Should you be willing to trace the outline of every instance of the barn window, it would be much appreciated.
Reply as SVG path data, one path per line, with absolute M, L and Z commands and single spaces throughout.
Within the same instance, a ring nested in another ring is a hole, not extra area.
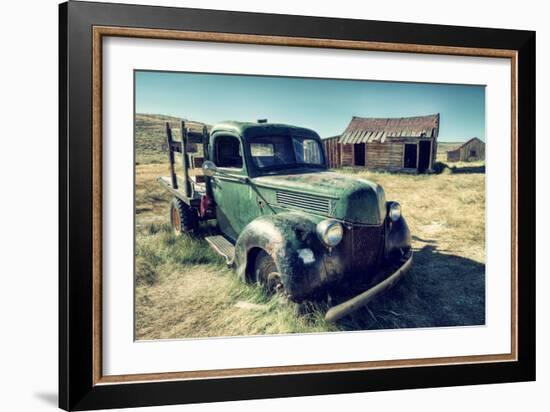
M 474 150 L 470 150 L 470 157 L 476 157 L 477 155 L 476 156 L 476 151 Z

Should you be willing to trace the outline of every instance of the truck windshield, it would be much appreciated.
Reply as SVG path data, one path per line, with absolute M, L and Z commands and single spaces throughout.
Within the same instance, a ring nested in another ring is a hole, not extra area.
M 263 136 L 252 139 L 250 143 L 250 149 L 252 158 L 255 166 L 261 169 L 271 169 L 306 166 L 324 166 L 324 161 L 323 152 L 318 142 L 314 139 L 301 137 L 273 136 Z

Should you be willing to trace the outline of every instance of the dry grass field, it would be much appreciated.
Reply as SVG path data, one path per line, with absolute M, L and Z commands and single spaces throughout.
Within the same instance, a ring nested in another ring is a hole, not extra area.
M 175 237 L 170 233 L 168 212 L 170 197 L 156 181 L 157 176 L 168 175 L 168 165 L 160 148 L 162 141 L 162 120 L 149 115 L 146 134 L 139 126 L 137 130 L 144 142 L 148 132 L 152 143 L 143 146 L 137 145 L 136 184 L 136 339 L 155 339 L 315 332 L 372 329 L 428 327 L 485 324 L 485 185 L 484 164 L 478 163 L 443 165 L 441 174 L 425 175 L 411 175 L 376 173 L 353 170 L 337 170 L 369 179 L 384 186 L 388 200 L 399 200 L 412 232 L 415 255 L 412 269 L 395 288 L 378 297 L 366 307 L 335 324 L 327 324 L 323 319 L 325 307 L 317 303 L 306 313 L 280 298 L 266 296 L 260 288 L 241 283 L 201 238 Z M 215 231 L 213 225 L 201 227 L 203 234 Z M 440 151 L 437 159 L 444 162 L 444 152 Z

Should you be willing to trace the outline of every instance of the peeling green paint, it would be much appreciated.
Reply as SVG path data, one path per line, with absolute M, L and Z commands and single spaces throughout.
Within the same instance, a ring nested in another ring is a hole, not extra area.
M 253 179 L 253 183 L 261 190 L 264 195 L 274 206 L 278 206 L 276 195 L 277 190 L 282 190 L 298 194 L 302 193 L 312 195 L 317 195 L 332 200 L 331 213 L 321 213 L 322 216 L 331 217 L 351 223 L 371 224 L 376 225 L 382 223 L 385 213 L 385 195 L 381 186 L 367 180 L 325 171 L 312 171 L 308 173 L 290 174 L 257 177 Z

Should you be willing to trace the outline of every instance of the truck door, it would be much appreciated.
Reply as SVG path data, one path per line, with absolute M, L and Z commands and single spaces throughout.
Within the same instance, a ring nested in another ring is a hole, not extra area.
M 220 229 L 225 236 L 235 241 L 242 230 L 253 217 L 249 216 L 251 199 L 249 195 L 250 189 L 248 184 L 242 178 L 247 176 L 246 166 L 244 160 L 242 145 L 240 141 L 237 137 L 230 135 L 218 135 L 214 137 L 213 146 L 213 150 L 211 156 L 212 160 L 223 174 L 218 174 L 211 178 L 212 193 L 216 204 L 216 218 Z

